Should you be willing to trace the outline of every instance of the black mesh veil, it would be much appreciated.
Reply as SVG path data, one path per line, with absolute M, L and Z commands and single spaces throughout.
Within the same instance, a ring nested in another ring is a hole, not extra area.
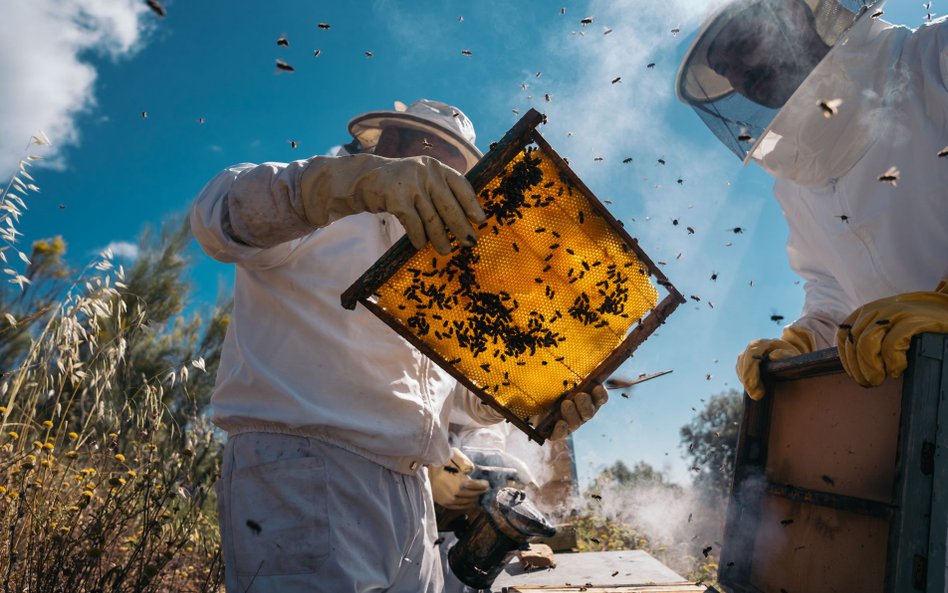
M 831 48 L 861 15 L 881 6 L 885 0 L 738 0 L 726 4 L 705 21 L 681 64 L 676 83 L 678 98 L 691 106 L 715 135 L 744 162 L 748 160 L 759 140 L 782 107 L 815 64 L 811 64 L 803 58 L 796 60 L 796 52 L 803 56 L 808 48 L 797 40 L 810 36 L 823 47 Z M 785 76 L 779 98 L 771 101 L 754 100 L 744 95 L 754 95 L 746 89 L 737 90 L 727 78 L 714 69 L 709 61 L 709 53 L 719 45 L 727 44 L 727 51 L 739 52 L 746 47 L 754 47 L 753 54 L 743 57 L 749 70 L 762 62 L 767 73 L 804 68 L 801 76 Z M 795 3 L 808 17 L 803 32 L 798 21 L 787 20 L 785 5 Z M 741 44 L 741 36 L 755 39 L 753 44 Z M 760 41 L 767 34 L 775 36 L 774 43 Z M 777 48 L 771 55 L 763 48 Z

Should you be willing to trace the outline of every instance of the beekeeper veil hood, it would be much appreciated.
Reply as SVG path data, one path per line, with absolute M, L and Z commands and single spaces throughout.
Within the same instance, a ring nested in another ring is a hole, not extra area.
M 680 99 L 691 106 L 721 141 L 746 163 L 777 115 L 815 68 L 862 15 L 882 4 L 881 0 L 739 0 L 725 5 L 707 20 L 683 60 L 676 80 L 676 91 Z
M 352 119 L 348 125 L 349 132 L 365 151 L 371 149 L 377 144 L 383 128 L 390 125 L 411 128 L 434 134 L 458 150 L 464 158 L 469 170 L 483 155 L 475 145 L 475 131 L 471 120 L 459 109 L 442 102 L 425 99 L 420 99 L 409 105 L 396 100 L 393 111 L 375 111 L 362 114 Z

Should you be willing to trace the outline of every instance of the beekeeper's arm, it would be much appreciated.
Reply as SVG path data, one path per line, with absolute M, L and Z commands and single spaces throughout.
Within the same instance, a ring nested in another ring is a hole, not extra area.
M 749 397 L 756 399 L 762 398 L 765 392 L 760 377 L 760 364 L 767 360 L 777 360 L 834 346 L 838 324 L 845 318 L 844 293 L 836 280 L 823 266 L 817 249 L 805 232 L 805 222 L 797 219 L 792 212 L 785 212 L 790 228 L 787 251 L 791 268 L 804 279 L 805 300 L 802 314 L 798 319 L 785 327 L 780 338 L 753 340 L 738 358 L 736 371 Z
M 948 333 L 948 267 L 943 272 L 941 282 L 931 290 L 902 294 L 873 301 L 858 308 L 842 320 L 834 338 L 843 366 L 847 373 L 863 386 L 879 385 L 887 376 L 895 378 L 901 376 L 907 366 L 906 354 L 913 336 L 925 332 Z M 925 81 L 924 100 L 932 125 L 943 125 L 948 119 L 948 19 L 944 19 L 919 27 L 906 45 L 906 60 L 911 60 L 912 74 Z M 931 156 L 934 166 L 944 166 L 937 157 Z
M 196 236 L 209 255 L 224 262 L 239 261 L 248 255 L 246 248 L 269 249 L 297 239 L 342 217 L 363 212 L 389 212 L 399 219 L 413 245 L 421 249 L 429 240 L 440 253 L 451 251 L 448 230 L 464 245 L 473 244 L 474 230 L 469 221 L 483 222 L 484 214 L 468 181 L 460 174 L 432 157 L 422 156 L 395 159 L 366 154 L 333 157 L 319 156 L 286 164 L 238 165 L 219 174 L 199 195 L 192 210 L 192 225 Z

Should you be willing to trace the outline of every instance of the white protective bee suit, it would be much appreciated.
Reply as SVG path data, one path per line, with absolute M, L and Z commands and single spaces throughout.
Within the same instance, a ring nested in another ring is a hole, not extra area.
M 363 307 L 348 312 L 340 306 L 340 294 L 404 233 L 392 214 L 365 212 L 344 217 L 316 230 L 301 216 L 301 176 L 312 158 L 292 163 L 241 164 L 222 171 L 198 194 L 191 211 L 192 230 L 203 250 L 218 261 L 236 264 L 233 315 L 226 335 L 212 405 L 212 421 L 229 434 L 218 489 L 228 592 L 440 592 L 443 586 L 439 556 L 434 545 L 437 533 L 426 465 L 442 465 L 449 456 L 448 423 L 455 404 L 468 416 L 488 425 L 501 418 Z M 297 237 L 262 249 L 235 237 L 235 229 L 251 221 L 264 231 Z
M 792 324 L 810 330 L 818 348 L 834 346 L 838 326 L 856 308 L 881 298 L 914 291 L 932 291 L 948 273 L 948 158 L 936 156 L 948 143 L 948 23 L 944 19 L 912 31 L 871 18 L 867 12 L 851 29 L 845 41 L 834 47 L 777 116 L 769 133 L 782 138 L 773 144 L 766 135 L 752 157 L 776 178 L 774 190 L 790 228 L 787 250 L 791 267 L 805 279 L 806 298 L 801 317 Z M 842 98 L 838 114 L 826 119 L 818 108 L 819 100 Z M 896 185 L 877 179 L 892 167 L 899 169 Z

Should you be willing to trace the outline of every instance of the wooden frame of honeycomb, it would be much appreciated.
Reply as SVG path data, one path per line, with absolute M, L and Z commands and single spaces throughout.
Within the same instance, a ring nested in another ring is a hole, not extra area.
M 359 302 L 539 444 L 548 437 L 560 416 L 559 403 L 575 391 L 586 391 L 612 374 L 684 299 L 632 238 L 535 129 L 545 117 L 532 109 L 466 174 L 489 218 L 477 228 L 477 245 L 467 248 L 453 242 L 450 254 L 440 255 L 429 245 L 417 251 L 405 237 L 389 250 L 342 295 L 343 306 L 352 309 Z M 661 302 L 652 278 L 667 292 Z

